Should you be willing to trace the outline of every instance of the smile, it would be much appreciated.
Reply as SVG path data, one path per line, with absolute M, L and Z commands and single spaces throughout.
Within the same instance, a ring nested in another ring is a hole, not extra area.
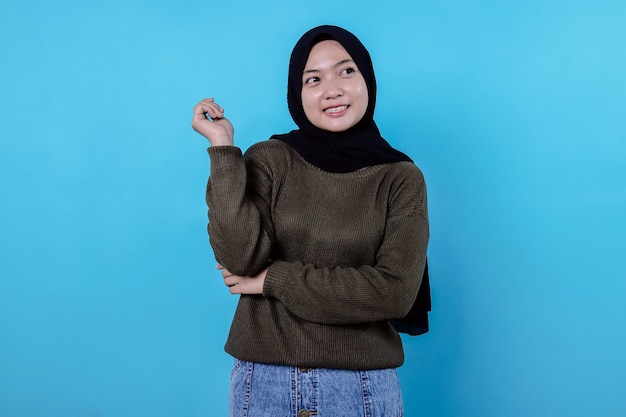
M 347 105 L 343 105 L 341 106 L 333 107 L 325 109 L 324 110 L 325 113 L 330 114 L 335 114 L 340 113 L 346 110 L 349 106 Z

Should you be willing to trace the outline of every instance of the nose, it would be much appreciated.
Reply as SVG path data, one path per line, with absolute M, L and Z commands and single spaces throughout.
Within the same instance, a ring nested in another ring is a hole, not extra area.
M 342 96 L 343 94 L 343 88 L 342 90 L 341 85 L 337 80 L 333 79 L 329 79 L 326 83 L 326 87 L 325 92 L 326 99 L 334 99 Z

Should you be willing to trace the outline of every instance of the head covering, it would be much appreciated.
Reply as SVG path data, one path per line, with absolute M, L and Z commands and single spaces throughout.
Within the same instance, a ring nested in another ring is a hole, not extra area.
M 407 155 L 391 147 L 381 135 L 373 119 L 376 97 L 376 82 L 371 59 L 368 52 L 356 36 L 342 28 L 326 25 L 314 28 L 303 35 L 292 51 L 289 68 L 287 101 L 290 113 L 299 129 L 286 134 L 273 136 L 273 138 L 286 142 L 310 163 L 325 171 L 340 173 L 350 172 L 373 165 L 411 160 Z M 339 42 L 346 50 L 363 76 L 368 90 L 369 103 L 362 119 L 354 126 L 344 132 L 331 132 L 316 127 L 307 118 L 303 108 L 301 96 L 302 86 L 302 77 L 311 49 L 318 43 L 325 40 L 334 40 Z M 417 297 L 409 313 L 403 318 L 391 321 L 397 331 L 414 335 L 419 335 L 429 331 L 428 313 L 431 309 L 431 301 L 428 268 L 426 263 Z
M 346 30 L 336 26 L 325 25 L 311 29 L 302 36 L 292 51 L 289 68 L 287 98 L 290 114 L 299 129 L 283 135 L 276 135 L 272 137 L 284 141 L 294 148 L 305 160 L 323 170 L 331 172 L 350 172 L 373 165 L 411 160 L 407 155 L 395 149 L 381 136 L 373 118 L 376 99 L 376 82 L 371 59 L 368 52 L 356 36 Z M 301 95 L 302 89 L 302 76 L 311 50 L 316 44 L 326 40 L 334 40 L 339 42 L 346 50 L 363 76 L 367 87 L 369 100 L 365 115 L 356 125 L 343 132 L 332 132 L 318 128 L 309 121 L 304 111 Z

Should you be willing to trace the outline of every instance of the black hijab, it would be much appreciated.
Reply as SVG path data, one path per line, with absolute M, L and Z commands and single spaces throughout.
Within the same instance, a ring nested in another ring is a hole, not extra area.
M 292 51 L 289 68 L 287 100 L 290 113 L 299 129 L 284 135 L 276 135 L 272 137 L 286 142 L 302 157 L 310 163 L 325 171 L 339 173 L 352 172 L 372 165 L 411 160 L 408 156 L 393 148 L 389 144 L 381 135 L 373 119 L 376 99 L 376 83 L 371 59 L 368 52 L 356 36 L 340 27 L 326 25 L 314 28 L 303 35 Z M 368 92 L 369 102 L 363 118 L 354 126 L 344 132 L 330 132 L 314 126 L 308 119 L 304 111 L 301 97 L 303 72 L 311 50 L 316 44 L 326 40 L 336 40 L 343 46 L 354 61 L 358 69 L 364 77 Z
M 368 52 L 356 36 L 340 27 L 326 25 L 314 28 L 303 35 L 292 51 L 289 68 L 287 101 L 290 113 L 299 129 L 286 134 L 271 137 L 286 142 L 304 159 L 315 166 L 328 172 L 341 173 L 351 172 L 374 165 L 411 160 L 408 156 L 392 147 L 381 135 L 373 119 L 376 97 L 376 83 L 371 59 Z M 368 106 L 362 119 L 354 126 L 344 132 L 331 132 L 316 127 L 307 118 L 303 108 L 301 96 L 302 86 L 302 77 L 311 49 L 318 43 L 325 40 L 334 40 L 339 42 L 346 50 L 363 76 L 368 90 Z M 393 324 L 397 331 L 414 335 L 424 334 L 429 330 L 428 313 L 431 309 L 431 302 L 428 269 L 426 265 L 418 295 L 409 313 L 402 319 L 394 320 Z

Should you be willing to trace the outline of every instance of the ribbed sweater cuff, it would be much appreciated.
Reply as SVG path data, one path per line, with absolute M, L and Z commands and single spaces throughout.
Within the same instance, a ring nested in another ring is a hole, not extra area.
M 235 146 L 212 146 L 207 149 L 208 156 L 209 155 L 212 167 L 218 168 L 223 166 L 230 167 L 234 166 L 233 162 L 240 160 L 242 156 L 242 152 L 240 148 Z
M 270 266 L 264 282 L 263 295 L 267 298 L 274 298 L 282 301 L 288 294 L 288 280 L 291 275 L 291 264 L 283 261 L 274 261 Z

